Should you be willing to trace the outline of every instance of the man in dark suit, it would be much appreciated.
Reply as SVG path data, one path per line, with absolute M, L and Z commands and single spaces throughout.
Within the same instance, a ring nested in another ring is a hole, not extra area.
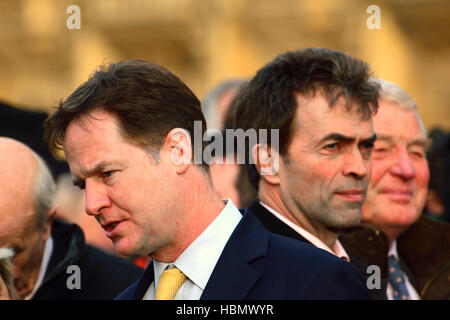
M 369 68 L 365 63 L 340 52 L 326 49 L 306 49 L 282 54 L 261 69 L 235 99 L 232 106 L 235 110 L 235 127 L 245 130 L 278 129 L 280 133 L 279 146 L 274 147 L 269 139 L 248 146 L 252 151 L 253 162 L 246 163 L 251 182 L 257 191 L 259 198 L 248 207 L 269 231 L 308 243 L 353 263 L 365 276 L 368 265 L 365 261 L 349 255 L 338 239 L 341 230 L 358 223 L 361 218 L 361 209 L 366 194 L 371 172 L 371 151 L 375 138 L 371 116 L 376 112 L 378 105 L 379 86 L 369 81 Z M 375 296 L 382 292 L 374 291 Z
M 107 236 L 111 238 L 118 253 L 125 256 L 150 256 L 152 261 L 139 281 L 118 297 L 121 299 L 364 299 L 369 297 L 361 276 L 351 265 L 321 250 L 267 232 L 248 211 L 243 215 L 231 201 L 222 201 L 212 184 L 207 161 L 203 161 L 202 156 L 205 143 L 202 139 L 206 126 L 198 99 L 183 82 L 165 68 L 140 60 L 126 60 L 100 69 L 64 101 L 46 123 L 46 139 L 53 151 L 58 147 L 63 146 L 75 184 L 86 191 L 86 212 L 95 217 L 105 230 Z
M 2 161 L 0 168 L 0 174 L 4 180 L 0 187 L 0 247 L 9 247 L 14 251 L 13 268 L 18 295 L 23 299 L 47 300 L 52 299 L 111 299 L 139 278 L 143 270 L 129 262 L 85 244 L 83 232 L 77 225 L 70 225 L 54 220 L 56 209 L 53 203 L 55 184 L 49 169 L 40 156 L 25 145 L 10 138 L 0 137 L 0 157 Z

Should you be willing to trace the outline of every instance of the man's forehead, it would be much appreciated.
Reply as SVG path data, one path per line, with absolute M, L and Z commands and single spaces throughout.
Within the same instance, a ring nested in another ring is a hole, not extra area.
M 338 133 L 347 136 L 364 135 L 366 139 L 374 134 L 371 116 L 367 119 L 363 118 L 358 110 L 358 106 L 354 106 L 348 109 L 344 103 L 340 102 L 330 107 L 325 99 L 320 98 L 312 100 L 306 101 L 305 103 L 297 106 L 296 116 L 294 126 L 295 134 L 303 134 L 311 135 L 319 139 L 323 136 L 333 133 Z
M 406 140 L 427 139 L 426 129 L 422 123 L 419 114 L 414 110 L 407 110 L 392 106 L 388 107 L 385 105 L 380 105 L 379 112 L 374 116 L 373 121 L 375 131 L 379 137 L 398 139 L 399 138 Z
M 357 121 L 369 121 L 370 123 L 372 117 L 367 115 L 366 113 L 362 111 L 363 107 L 358 102 L 351 99 L 347 101 L 342 95 L 330 105 L 330 99 L 318 91 L 314 95 L 311 93 L 305 94 L 295 93 L 297 105 L 296 113 L 297 123 L 301 125 L 301 120 L 306 121 L 320 122 L 324 120 L 333 120 L 331 121 L 351 119 Z
M 97 144 L 104 146 L 109 144 L 112 148 L 114 145 L 113 141 L 122 140 L 122 138 L 116 117 L 110 113 L 99 111 L 97 112 L 93 112 L 89 114 L 73 120 L 66 129 L 63 145 L 63 149 L 66 156 L 71 153 L 75 153 L 84 148 L 89 148 L 93 147 Z
M 430 143 L 430 139 L 425 136 L 425 134 L 421 132 L 415 135 L 407 135 L 403 134 L 400 132 L 391 132 L 384 130 L 377 130 L 376 133 L 378 142 L 383 142 L 396 143 L 399 141 L 403 141 L 407 143 L 408 144 L 419 144 L 425 146 L 426 146 Z
M 66 137 L 69 131 L 74 131 L 79 132 L 83 131 L 92 133 L 98 130 L 113 129 L 117 129 L 118 125 L 118 121 L 116 116 L 109 112 L 105 111 L 101 109 L 97 109 L 74 119 L 70 122 L 66 130 Z

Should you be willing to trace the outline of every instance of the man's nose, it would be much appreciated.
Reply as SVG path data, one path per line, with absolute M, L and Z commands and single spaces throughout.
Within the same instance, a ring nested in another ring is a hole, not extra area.
M 369 173 L 371 161 L 370 159 L 365 159 L 359 149 L 356 149 L 349 153 L 345 159 L 343 174 L 346 176 L 352 176 L 359 179 L 366 177 Z
M 416 173 L 413 161 L 411 159 L 407 149 L 403 147 L 399 147 L 396 153 L 395 163 L 391 166 L 390 170 L 391 174 L 398 176 L 405 180 L 410 180 L 415 179 Z
M 90 181 L 86 180 L 85 185 L 85 210 L 88 215 L 92 215 L 94 216 L 100 214 L 102 209 L 110 206 L 111 202 L 104 188 L 100 183 L 94 181 Z

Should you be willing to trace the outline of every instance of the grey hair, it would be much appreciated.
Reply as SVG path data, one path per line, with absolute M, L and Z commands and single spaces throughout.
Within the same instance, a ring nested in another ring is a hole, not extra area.
M 417 111 L 417 104 L 406 91 L 396 84 L 382 79 L 372 79 L 373 82 L 377 83 L 381 86 L 380 93 L 380 100 L 392 102 L 405 109 Z
M 52 175 L 48 167 L 42 158 L 37 154 L 33 152 L 37 161 L 38 168 L 33 187 L 32 194 L 32 198 L 35 208 L 35 213 L 37 217 L 38 226 L 39 230 L 44 230 L 47 220 L 48 216 L 48 212 L 52 209 L 54 198 L 56 190 L 56 185 Z
M 221 96 L 228 91 L 234 89 L 238 90 L 249 82 L 245 79 L 231 79 L 220 83 L 208 92 L 203 99 L 202 104 L 202 110 L 204 114 L 207 124 L 208 128 L 213 128 L 217 129 L 221 127 L 221 125 L 218 121 L 218 115 L 217 111 L 218 107 L 218 102 Z
M 9 297 L 12 299 L 16 298 L 17 294 L 15 291 L 14 282 L 14 276 L 12 272 L 13 265 L 11 261 L 14 255 L 13 249 L 8 248 L 0 248 L 0 278 L 3 279 L 9 294 Z
M 397 106 L 402 109 L 412 111 L 415 113 L 423 132 L 427 135 L 427 132 L 420 116 L 418 112 L 417 104 L 408 93 L 404 90 L 398 85 L 392 82 L 381 79 L 372 78 L 371 81 L 375 82 L 381 86 L 379 100 L 390 102 L 394 103 Z

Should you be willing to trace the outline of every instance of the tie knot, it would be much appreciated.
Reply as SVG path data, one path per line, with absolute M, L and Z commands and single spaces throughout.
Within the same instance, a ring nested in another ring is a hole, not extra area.
M 390 255 L 389 258 L 389 264 L 397 264 L 398 266 L 398 261 L 396 257 L 394 255 Z
M 186 279 L 186 275 L 183 274 L 178 268 L 174 267 L 175 268 L 170 268 L 163 271 L 159 278 L 156 290 L 155 299 L 158 300 L 173 300 L 176 293 Z

